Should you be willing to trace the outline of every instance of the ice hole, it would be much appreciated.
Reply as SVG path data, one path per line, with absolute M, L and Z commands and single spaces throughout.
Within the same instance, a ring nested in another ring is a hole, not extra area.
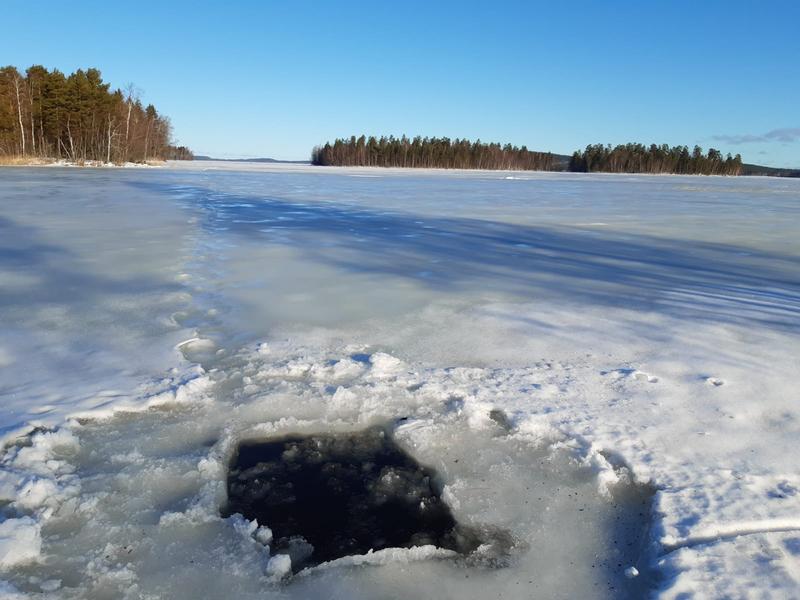
M 477 529 L 459 525 L 437 489 L 434 470 L 423 466 L 399 447 L 382 428 L 374 427 L 363 431 L 351 433 L 323 433 L 305 436 L 295 435 L 274 440 L 242 442 L 231 463 L 228 478 L 228 503 L 224 515 L 239 513 L 246 518 L 268 526 L 273 532 L 273 553 L 285 553 L 291 556 L 294 571 L 346 556 L 364 554 L 374 550 L 431 545 L 463 554 L 470 554 L 483 542 Z
M 222 501 L 224 517 L 235 511 L 224 497 L 238 454 L 227 465 L 217 462 L 230 443 L 230 413 L 214 403 L 126 414 L 102 421 L 87 421 L 73 429 L 79 445 L 58 458 L 65 477 L 58 497 L 44 499 L 57 508 L 41 529 L 42 559 L 4 572 L 2 577 L 24 593 L 42 594 L 41 583 L 61 580 L 59 597 L 97 599 L 125 597 L 134 584 L 137 595 L 180 600 L 235 597 L 239 599 L 424 598 L 434 595 L 445 600 L 556 598 L 638 599 L 648 597 L 659 584 L 648 529 L 652 516 L 652 488 L 632 483 L 621 455 L 605 453 L 620 479 L 601 494 L 596 467 L 587 463 L 582 453 L 568 444 L 508 430 L 494 419 L 475 427 L 457 411 L 445 410 L 429 420 L 412 417 L 394 423 L 387 438 L 374 439 L 374 447 L 406 457 L 428 477 L 430 495 L 439 498 L 455 526 L 451 549 L 390 548 L 367 557 L 360 555 L 311 568 L 320 558 L 308 554 L 310 543 L 279 532 L 277 521 L 268 513 L 259 518 L 259 525 L 275 528 L 271 543 L 265 531 L 244 535 L 236 520 L 219 517 Z M 280 553 L 291 555 L 302 573 L 285 586 L 272 577 L 268 561 Z M 236 414 L 239 432 L 263 425 L 266 411 L 285 412 L 270 396 L 255 412 Z M 331 437 L 368 457 L 370 446 L 350 433 L 312 434 L 324 451 Z M 4 517 L 18 517 L 14 504 L 4 507 Z M 286 442 L 276 435 L 260 442 Z M 447 534 L 434 543 L 447 548 Z M 325 511 L 327 502 L 320 500 L 314 508 Z M 319 420 L 316 432 L 332 425 Z M 258 544 L 269 542 L 269 552 Z

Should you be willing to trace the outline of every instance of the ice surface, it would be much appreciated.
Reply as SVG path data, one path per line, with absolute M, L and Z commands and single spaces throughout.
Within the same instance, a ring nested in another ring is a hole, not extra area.
M 438 172 L 196 164 L 156 170 L 3 169 L 0 173 L 0 427 L 4 444 L 0 490 L 0 591 L 9 596 L 44 592 L 60 598 L 221 597 L 531 597 L 635 597 L 654 587 L 662 597 L 793 597 L 800 586 L 800 474 L 793 450 L 800 436 L 796 389 L 800 371 L 800 182 L 786 179 L 529 174 Z M 402 448 L 441 477 L 442 496 L 459 522 L 508 529 L 520 540 L 511 565 L 497 570 L 462 564 L 434 546 L 388 549 L 335 561 L 284 581 L 291 560 L 269 548 L 268 524 L 222 518 L 227 466 L 240 440 L 358 429 L 390 423 Z

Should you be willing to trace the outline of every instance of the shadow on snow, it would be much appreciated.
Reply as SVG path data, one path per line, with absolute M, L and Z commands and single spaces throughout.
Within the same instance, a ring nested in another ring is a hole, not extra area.
M 210 233 L 247 236 L 263 243 L 285 245 L 303 253 L 306 258 L 350 272 L 410 278 L 423 285 L 446 290 L 475 289 L 508 293 L 530 299 L 549 299 L 664 313 L 680 317 L 725 323 L 756 324 L 780 330 L 800 330 L 800 270 L 795 257 L 755 252 L 751 248 L 571 227 L 533 226 L 476 219 L 431 217 L 327 202 L 304 203 L 263 196 L 226 194 L 204 188 L 180 186 L 180 194 L 190 206 L 201 208 L 205 215 L 203 225 Z M 135 183 L 138 187 L 170 195 L 172 188 L 161 184 Z

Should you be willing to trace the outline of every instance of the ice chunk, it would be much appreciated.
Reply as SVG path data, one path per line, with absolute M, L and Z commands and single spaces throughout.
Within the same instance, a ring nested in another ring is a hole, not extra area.
M 273 579 L 282 579 L 291 573 L 292 566 L 291 557 L 287 554 L 277 554 L 269 559 L 266 568 L 266 572 L 267 576 Z
M 395 375 L 403 368 L 404 364 L 401 360 L 389 354 L 381 352 L 377 352 L 370 357 L 370 362 L 372 366 L 371 371 L 371 375 L 377 378 L 386 378 Z
M 0 522 L 0 569 L 7 569 L 11 567 L 37 560 L 40 556 L 41 546 L 41 526 L 29 516 L 14 518 Z

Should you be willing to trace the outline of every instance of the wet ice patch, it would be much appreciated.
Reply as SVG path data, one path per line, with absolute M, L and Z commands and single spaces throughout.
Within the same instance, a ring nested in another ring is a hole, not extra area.
M 0 347 L 0 368 L 11 366 L 16 360 L 13 354 L 7 349 L 1 346 Z

